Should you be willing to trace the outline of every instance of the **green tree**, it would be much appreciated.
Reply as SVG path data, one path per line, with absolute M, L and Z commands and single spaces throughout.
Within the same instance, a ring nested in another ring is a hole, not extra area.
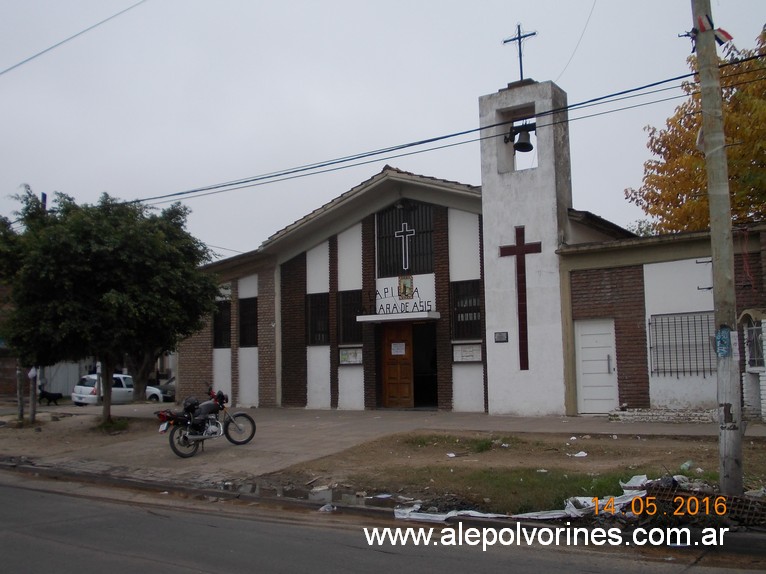
M 10 304 L 2 326 L 3 336 L 24 364 L 51 365 L 61 361 L 96 357 L 102 364 L 102 380 L 111 382 L 116 365 L 123 364 L 126 356 L 155 355 L 173 349 L 178 341 L 200 329 L 206 316 L 214 310 L 218 287 L 214 279 L 199 267 L 210 260 L 209 249 L 185 230 L 188 210 L 177 203 L 157 214 L 141 204 L 120 202 L 104 194 L 97 204 L 78 206 L 71 197 L 57 193 L 53 209 L 47 211 L 29 189 L 19 199 L 22 205 L 19 215 L 24 230 L 17 233 L 6 218 L 0 226 L 0 265 L 10 292 Z M 103 420 L 111 420 L 111 384 L 104 384 Z
M 704 155 L 696 146 L 701 126 L 701 102 L 697 82 L 685 82 L 682 87 L 689 97 L 667 121 L 664 129 L 647 126 L 649 140 L 647 146 L 656 158 L 645 162 L 643 184 L 639 189 L 625 189 L 625 198 L 640 207 L 653 221 L 654 231 L 666 233 L 703 230 L 709 227 L 709 210 L 707 194 L 707 179 Z M 743 224 L 766 219 L 766 84 L 763 58 L 766 54 L 766 27 L 756 41 L 756 49 L 740 51 L 728 44 L 721 68 L 721 82 L 733 224 Z M 690 57 L 689 63 L 692 70 L 696 69 L 696 57 Z

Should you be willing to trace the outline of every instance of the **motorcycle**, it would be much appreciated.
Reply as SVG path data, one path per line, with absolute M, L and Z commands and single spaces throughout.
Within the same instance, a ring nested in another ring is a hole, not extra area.
M 215 439 L 224 436 L 234 445 L 244 445 L 251 441 L 257 431 L 254 419 L 244 412 L 230 413 L 226 407 L 229 398 L 221 391 L 214 393 L 212 387 L 208 391 L 210 399 L 201 403 L 194 397 L 187 397 L 184 401 L 182 411 L 163 410 L 154 412 L 160 421 L 159 433 L 164 434 L 170 429 L 169 440 L 171 449 L 178 457 L 187 458 L 195 455 L 200 444 L 209 439 Z

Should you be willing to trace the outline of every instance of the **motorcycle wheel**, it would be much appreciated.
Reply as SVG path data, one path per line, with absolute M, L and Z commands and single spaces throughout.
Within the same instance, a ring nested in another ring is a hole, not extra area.
M 188 431 L 186 428 L 174 425 L 169 435 L 169 441 L 171 449 L 177 456 L 184 458 L 192 457 L 197 452 L 199 445 L 199 441 L 193 441 L 188 439 Z
M 251 441 L 255 434 L 256 430 L 256 424 L 253 418 L 249 415 L 245 413 L 237 413 L 227 417 L 224 426 L 224 433 L 227 439 L 232 443 L 236 445 L 244 445 Z

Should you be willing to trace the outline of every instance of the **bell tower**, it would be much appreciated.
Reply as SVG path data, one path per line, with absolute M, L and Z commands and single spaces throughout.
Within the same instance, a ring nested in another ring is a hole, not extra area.
M 512 84 L 498 92 L 480 98 L 482 196 L 485 302 L 486 306 L 488 405 L 491 414 L 543 415 L 565 413 L 564 365 L 560 275 L 557 249 L 567 228 L 568 210 L 572 206 L 567 104 L 566 94 L 552 82 L 539 83 L 527 79 Z M 525 157 L 533 155 L 535 159 L 530 168 Z

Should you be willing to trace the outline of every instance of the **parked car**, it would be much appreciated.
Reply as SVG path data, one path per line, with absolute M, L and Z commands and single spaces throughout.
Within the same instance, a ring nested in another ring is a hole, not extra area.
M 96 404 L 100 401 L 96 393 L 96 389 L 97 375 L 93 374 L 81 377 L 71 393 L 72 402 L 78 406 L 90 404 Z M 114 374 L 111 395 L 111 400 L 112 404 L 121 404 L 133 402 L 133 379 L 131 376 L 122 374 Z M 147 386 L 145 395 L 147 399 L 155 401 L 162 401 L 162 393 L 155 387 Z
M 169 402 L 175 402 L 175 396 L 176 384 L 175 377 L 172 377 L 162 384 L 156 385 L 156 388 L 161 392 L 162 400 Z

